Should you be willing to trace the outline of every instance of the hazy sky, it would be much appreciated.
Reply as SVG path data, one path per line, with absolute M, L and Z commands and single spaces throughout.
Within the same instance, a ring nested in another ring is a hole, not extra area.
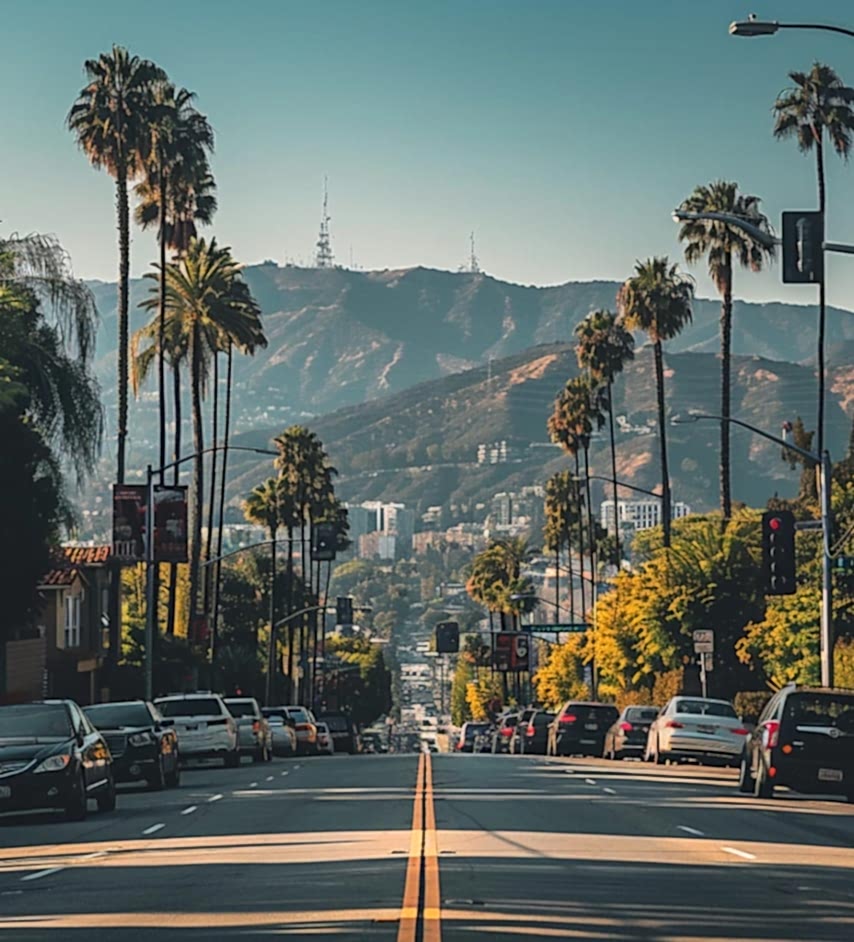
M 214 168 L 221 207 L 212 230 L 243 261 L 309 261 L 317 235 L 324 174 L 328 175 L 334 252 L 340 262 L 368 269 L 420 265 L 454 269 L 467 259 L 469 231 L 473 229 L 483 270 L 508 281 L 539 284 L 600 278 L 623 279 L 637 257 L 680 252 L 669 211 L 699 182 L 728 177 L 758 196 L 776 226 L 782 209 L 815 207 L 815 160 L 772 138 L 771 106 L 790 69 L 807 69 L 815 58 L 828 63 L 854 84 L 854 40 L 826 33 L 793 31 L 762 39 L 731 38 L 726 25 L 754 10 L 763 18 L 833 22 L 854 27 L 854 4 L 848 0 L 773 0 L 389 0 L 298 2 L 294 0 L 156 0 L 132 4 L 117 0 L 0 0 L 0 85 L 3 89 L 0 158 L 0 231 L 54 231 L 70 251 L 79 275 L 114 280 L 117 263 L 113 183 L 90 167 L 63 126 L 66 112 L 83 82 L 82 63 L 117 42 L 163 66 L 175 82 L 194 89 L 218 136 Z M 854 242 L 854 168 L 830 158 L 828 239 Z M 766 275 L 738 275 L 735 289 L 741 297 L 811 301 L 815 290 L 781 286 L 776 268 Z M 854 309 L 854 257 L 830 262 L 829 299 Z M 152 237 L 135 232 L 132 253 L 133 272 L 140 275 L 156 255 Z M 707 279 L 699 277 L 699 294 L 712 293 Z

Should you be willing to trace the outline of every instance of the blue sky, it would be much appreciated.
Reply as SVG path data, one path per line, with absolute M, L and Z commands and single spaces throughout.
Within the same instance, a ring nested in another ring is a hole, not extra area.
M 243 261 L 310 259 L 317 233 L 324 173 L 329 177 L 333 246 L 339 261 L 368 269 L 417 265 L 454 269 L 466 259 L 471 229 L 484 270 L 506 280 L 537 284 L 627 276 L 636 258 L 680 251 L 669 211 L 698 183 L 725 176 L 759 196 L 776 226 L 783 208 L 812 208 L 816 202 L 814 159 L 772 139 L 770 108 L 790 69 L 805 69 L 818 58 L 854 84 L 854 39 L 824 33 L 792 31 L 761 39 L 736 39 L 726 34 L 729 21 L 755 11 L 763 18 L 803 20 L 803 0 L 529 0 L 364 0 L 357 2 L 178 0 L 131 4 L 109 0 L 0 0 L 0 87 L 4 88 L 0 188 L 1 231 L 54 231 L 69 249 L 79 275 L 114 280 L 117 260 L 112 182 L 90 168 L 62 122 L 83 80 L 82 62 L 117 42 L 163 66 L 175 82 L 193 89 L 218 134 L 213 167 L 219 186 L 220 210 L 212 230 Z M 854 167 L 830 162 L 828 239 L 854 242 Z M 741 297 L 811 302 L 815 291 L 782 286 L 776 269 L 765 275 L 739 275 L 735 288 Z M 854 258 L 830 261 L 829 300 L 854 308 Z M 854 5 L 847 0 L 812 0 L 809 18 L 854 26 Z M 155 256 L 153 239 L 137 232 L 133 241 L 132 270 L 140 275 Z M 697 269 L 699 294 L 713 293 L 703 273 Z

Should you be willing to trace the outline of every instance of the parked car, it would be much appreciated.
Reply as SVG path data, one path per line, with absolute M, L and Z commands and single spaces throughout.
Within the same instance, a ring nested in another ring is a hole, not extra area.
M 180 783 L 179 747 L 177 734 L 171 723 L 167 723 L 153 704 L 142 699 L 100 704 L 84 707 L 83 712 L 104 737 L 112 755 L 114 779 L 118 782 L 146 781 L 151 788 L 177 787 Z
M 334 712 L 324 712 L 314 715 L 317 721 L 326 723 L 333 739 L 335 752 L 340 753 L 356 754 L 359 750 L 359 738 L 357 726 L 350 716 L 344 713 Z
M 472 752 L 476 753 L 492 753 L 493 740 L 495 733 L 495 726 L 491 723 L 486 725 L 485 729 L 477 733 L 474 739 Z
M 509 746 L 512 735 L 519 718 L 518 713 L 507 713 L 497 717 L 492 743 L 492 752 L 496 754 L 505 754 L 509 752 Z
M 307 707 L 300 705 L 285 705 L 277 708 L 285 711 L 287 716 L 293 720 L 297 739 L 297 755 L 314 755 L 318 752 L 316 719 Z
M 262 712 L 270 725 L 272 748 L 273 754 L 279 756 L 292 756 L 297 754 L 297 739 L 295 725 L 284 708 L 262 708 Z
M 527 720 L 521 718 L 515 729 L 511 741 L 511 751 L 515 754 L 525 754 L 546 755 L 550 725 L 555 718 L 555 714 L 544 710 L 535 710 Z
M 738 765 L 743 753 L 746 737 L 749 732 L 729 701 L 707 698 L 676 696 L 669 701 L 650 726 L 645 753 L 646 760 L 661 764 L 668 760 L 694 759 L 700 761 Z
M 536 712 L 534 708 L 529 707 L 524 709 L 519 712 L 517 721 L 509 740 L 508 747 L 508 752 L 515 755 L 521 753 L 520 738 L 524 736 L 529 722 Z
M 237 767 L 240 763 L 240 754 L 238 742 L 237 722 L 229 711 L 221 696 L 213 693 L 186 693 L 166 696 L 155 700 L 155 705 L 165 720 L 172 720 L 178 736 L 180 753 L 183 761 L 189 758 L 222 758 L 226 767 Z
M 606 732 L 603 749 L 603 756 L 607 759 L 618 760 L 631 756 L 642 758 L 645 753 L 650 726 L 658 716 L 658 708 L 651 706 L 632 705 L 624 708 L 619 717 Z
M 485 722 L 477 722 L 467 721 L 462 725 L 456 747 L 456 750 L 460 752 L 473 753 L 475 750 L 475 743 L 479 735 L 486 732 L 490 728 L 490 724 Z
M 319 721 L 316 723 L 317 733 L 317 744 L 319 754 L 332 755 L 335 753 L 335 747 L 332 735 L 327 723 Z
M 743 792 L 753 792 L 757 797 L 772 798 L 776 786 L 781 785 L 806 793 L 842 794 L 850 802 L 854 802 L 854 691 L 834 689 L 787 686 L 773 696 L 760 716 L 756 728 L 746 737 L 740 763 L 739 789 Z
M 248 697 L 226 697 L 223 702 L 237 722 L 238 734 L 238 747 L 241 755 L 250 755 L 254 762 L 266 762 L 271 760 L 273 755 L 271 733 L 269 723 L 264 716 L 256 699 Z
M 104 736 L 90 722 L 77 704 L 69 700 L 48 700 L 43 702 L 0 706 L 0 812 L 46 809 L 62 809 L 67 820 L 83 820 L 87 815 L 89 799 L 95 800 L 99 811 L 113 811 L 116 805 L 116 791 L 110 751 Z
M 583 701 L 568 701 L 557 714 L 549 727 L 547 746 L 547 754 L 554 756 L 567 756 L 577 754 L 585 756 L 601 756 L 606 732 L 620 714 L 613 704 Z

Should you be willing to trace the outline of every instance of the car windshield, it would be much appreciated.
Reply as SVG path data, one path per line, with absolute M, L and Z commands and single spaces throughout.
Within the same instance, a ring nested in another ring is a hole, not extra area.
M 793 720 L 798 726 L 835 727 L 846 732 L 854 732 L 854 696 L 815 693 L 797 693 L 787 697 L 784 712 L 784 718 Z
M 634 707 L 627 710 L 625 716 L 626 720 L 630 722 L 638 722 L 651 721 L 656 719 L 659 711 L 654 708 Z
M 484 723 L 467 723 L 465 729 L 465 739 L 468 740 L 473 739 L 474 737 L 488 728 L 488 724 Z
M 302 708 L 287 708 L 287 715 L 297 723 L 307 723 L 311 722 L 308 712 Z
M 343 716 L 328 716 L 323 718 L 323 721 L 330 731 L 337 732 L 348 732 L 349 726 L 347 718 Z
M 257 706 L 255 702 L 251 700 L 232 700 L 226 699 L 225 702 L 228 709 L 234 718 L 253 717 L 257 716 Z
M 125 727 L 137 727 L 150 726 L 154 723 L 145 703 L 120 703 L 118 704 L 104 704 L 91 706 L 84 708 L 84 712 L 95 727 L 99 729 L 117 729 Z
M 698 699 L 683 699 L 677 701 L 674 706 L 674 712 L 678 714 L 697 715 L 703 715 L 732 718 L 738 718 L 734 708 L 728 703 Z
M 222 715 L 219 700 L 212 698 L 182 698 L 178 699 L 158 701 L 157 705 L 161 713 L 165 717 L 204 716 L 217 716 Z
M 69 714 L 62 704 L 24 704 L 0 706 L 0 741 L 8 739 L 45 740 L 68 740 L 73 734 Z

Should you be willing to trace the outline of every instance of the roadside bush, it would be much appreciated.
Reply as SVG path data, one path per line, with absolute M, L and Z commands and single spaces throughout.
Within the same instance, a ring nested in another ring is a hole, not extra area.
M 656 677 L 652 693 L 652 704 L 656 706 L 663 707 L 671 698 L 681 693 L 683 681 L 683 672 L 682 668 L 678 668 L 659 674 Z
M 733 699 L 733 704 L 737 714 L 746 720 L 755 723 L 773 693 L 772 691 L 767 690 L 763 691 L 740 691 L 736 693 Z

